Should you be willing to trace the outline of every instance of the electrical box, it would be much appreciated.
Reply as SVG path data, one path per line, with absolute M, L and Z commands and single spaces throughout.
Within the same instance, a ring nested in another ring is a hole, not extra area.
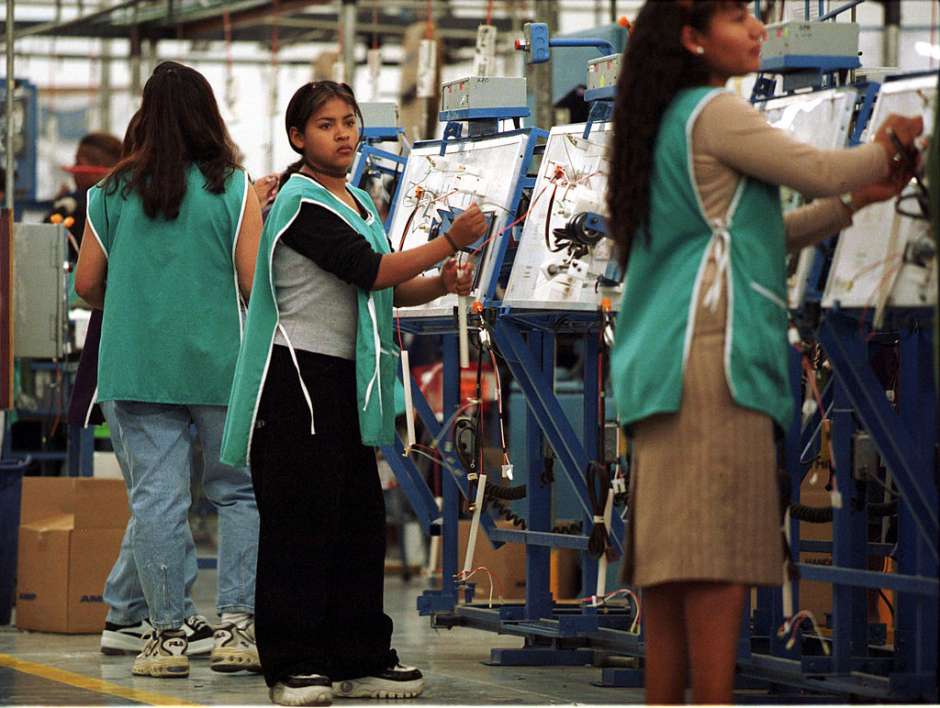
M 846 147 L 849 141 L 854 111 L 859 94 L 857 89 L 849 87 L 804 93 L 771 99 L 758 105 L 770 124 L 789 132 L 796 138 L 821 150 L 830 150 Z M 818 255 L 816 247 L 806 247 L 796 256 L 788 256 L 788 307 L 795 309 L 802 306 Z M 798 191 L 783 187 L 780 192 L 785 212 L 802 206 L 807 202 Z M 821 287 L 819 283 L 814 283 L 813 289 Z
M 788 21 L 766 26 L 768 37 L 761 49 L 761 72 L 781 72 L 814 69 L 829 71 L 858 68 L 861 64 L 858 57 L 860 26 L 856 23 Z
M 527 63 L 532 64 L 543 63 L 549 61 L 551 54 L 549 39 L 549 29 L 547 24 L 543 23 L 526 23 L 523 28 L 524 36 L 524 46 L 527 56 Z
M 598 98 L 612 98 L 618 80 L 622 54 L 614 54 L 589 61 L 587 65 L 587 74 L 585 100 L 594 100 Z M 604 91 L 603 96 L 597 94 Z
M 359 104 L 362 114 L 365 128 L 399 128 L 399 113 L 397 104 L 393 102 L 363 102 Z
M 609 172 L 608 148 L 613 132 L 611 123 L 597 123 L 588 138 L 584 138 L 584 124 L 552 127 L 542 158 L 529 211 L 514 258 L 503 302 L 507 306 L 523 309 L 597 312 L 603 300 L 609 299 L 614 310 L 619 308 L 622 298 L 622 285 L 616 269 L 617 261 L 613 240 L 604 236 L 605 230 L 607 177 Z
M 905 186 L 899 200 L 889 200 L 874 204 L 858 212 L 840 238 L 834 254 L 822 303 L 824 308 L 840 307 L 874 310 L 875 327 L 879 327 L 886 308 L 916 308 L 933 306 L 937 301 L 937 265 L 930 223 L 925 217 L 922 201 L 927 197 L 916 183 Z M 891 114 L 924 117 L 924 135 L 931 135 L 937 102 L 937 77 L 933 75 L 901 78 L 883 83 L 869 123 L 868 140 L 873 139 L 874 131 Z
M 17 223 L 14 227 L 14 356 L 22 358 L 58 359 L 64 357 L 67 328 L 67 241 L 66 230 L 62 225 Z
M 475 118 L 501 117 L 499 112 L 506 111 L 506 117 L 528 115 L 526 88 L 526 80 L 521 77 L 490 77 L 472 76 L 444 83 L 441 92 L 441 120 L 465 120 Z

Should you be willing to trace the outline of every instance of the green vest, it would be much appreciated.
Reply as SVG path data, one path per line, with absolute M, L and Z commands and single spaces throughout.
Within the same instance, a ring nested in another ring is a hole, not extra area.
M 109 259 L 98 367 L 98 401 L 127 400 L 156 403 L 224 406 L 228 400 L 241 335 L 241 312 L 234 253 L 249 186 L 246 172 L 236 169 L 225 183 L 222 194 L 214 194 L 205 189 L 205 177 L 194 164 L 187 171 L 187 188 L 176 219 L 148 218 L 139 195 L 96 186 L 88 192 L 87 223 Z
M 315 203 L 332 211 L 369 242 L 376 253 L 387 254 L 390 249 L 381 220 L 374 204 L 366 192 L 353 186 L 347 187 L 370 212 L 367 220 L 307 175 L 295 172 L 280 191 L 266 220 L 261 240 L 243 340 L 238 356 L 222 444 L 221 461 L 239 467 L 247 464 L 257 409 L 265 379 L 279 319 L 273 273 L 273 257 L 278 241 L 297 216 L 303 203 Z M 373 446 L 390 444 L 394 441 L 396 364 L 399 354 L 394 338 L 392 318 L 394 288 L 373 291 L 357 290 L 356 374 L 360 429 L 363 444 Z M 311 433 L 316 434 L 315 416 L 309 396 L 304 388 L 311 411 Z
M 680 91 L 664 114 L 656 144 L 651 178 L 649 246 L 639 233 L 633 239 L 611 362 L 611 375 L 620 423 L 625 426 L 655 414 L 678 412 L 681 402 L 684 371 L 691 347 L 695 312 L 699 300 L 701 281 L 712 245 L 717 247 L 719 277 L 727 283 L 727 328 L 725 336 L 725 374 L 731 395 L 738 405 L 765 413 L 786 429 L 794 410 L 789 382 L 785 272 L 785 233 L 778 188 L 742 175 L 725 219 L 708 221 L 693 175 L 692 130 L 700 111 L 722 90 L 703 87 Z M 706 294 L 706 305 L 719 294 L 717 288 Z

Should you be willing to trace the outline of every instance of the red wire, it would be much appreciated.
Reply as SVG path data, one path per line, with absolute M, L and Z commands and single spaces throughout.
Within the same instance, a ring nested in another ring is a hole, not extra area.
M 432 0 L 427 0 L 426 34 L 426 39 L 433 39 L 434 31 L 433 15 L 432 6 Z
M 489 0 L 487 7 L 486 19 L 485 25 L 491 25 L 492 23 L 494 0 Z
M 520 223 L 524 221 L 532 210 L 539 199 L 549 186 L 545 185 L 530 205 L 529 209 L 521 216 L 504 228 L 498 233 L 491 236 L 484 241 L 478 248 L 473 251 L 471 255 L 475 256 L 492 240 L 501 236 L 513 228 Z

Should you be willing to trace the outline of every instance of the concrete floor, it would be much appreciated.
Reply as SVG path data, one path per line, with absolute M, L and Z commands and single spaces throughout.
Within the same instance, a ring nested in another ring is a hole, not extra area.
M 132 657 L 108 657 L 98 651 L 98 635 L 66 635 L 20 632 L 12 627 L 0 627 L 0 705 L 116 705 L 141 704 L 270 705 L 263 678 L 253 674 L 224 675 L 210 671 L 207 659 L 193 659 L 189 679 L 171 680 L 134 677 L 131 673 Z M 386 580 L 386 611 L 395 620 L 394 646 L 405 663 L 416 665 L 426 674 L 428 687 L 423 696 L 408 703 L 489 705 L 528 704 L 629 704 L 642 702 L 642 690 L 597 688 L 591 684 L 600 678 L 600 669 L 588 667 L 540 668 L 509 668 L 484 666 L 492 647 L 518 648 L 522 640 L 470 629 L 432 630 L 428 618 L 418 616 L 414 601 L 426 585 L 423 579 L 414 579 L 408 585 L 396 576 Z M 198 607 L 212 620 L 215 571 L 201 571 L 194 593 Z M 352 705 L 358 702 L 343 700 L 339 705 Z

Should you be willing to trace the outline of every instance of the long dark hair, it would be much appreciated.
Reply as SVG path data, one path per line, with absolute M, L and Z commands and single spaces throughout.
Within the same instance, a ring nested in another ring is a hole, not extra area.
M 682 27 L 687 25 L 702 32 L 706 31 L 715 12 L 723 6 L 736 3 L 719 0 L 648 0 L 635 21 L 623 59 L 617 86 L 608 188 L 608 205 L 611 231 L 617 245 L 621 265 L 626 265 L 633 239 L 639 233 L 649 245 L 650 187 L 656 141 L 663 115 L 678 92 L 683 89 L 708 83 L 710 73 L 706 62 L 683 47 L 681 40 Z
M 294 128 L 303 133 L 308 121 L 331 99 L 338 98 L 344 101 L 352 108 L 358 119 L 361 127 L 363 123 L 363 116 L 352 89 L 346 84 L 327 80 L 306 83 L 296 90 L 289 103 L 285 115 L 285 127 L 291 148 L 301 155 L 300 159 L 290 165 L 281 176 L 279 186 L 283 186 L 286 181 L 306 164 L 315 170 L 323 171 L 323 168 L 310 164 L 303 155 L 303 151 L 290 142 L 290 130 Z
M 171 220 L 177 218 L 187 187 L 186 174 L 189 164 L 196 164 L 204 176 L 206 189 L 215 194 L 222 193 L 227 179 L 238 166 L 237 152 L 220 114 L 211 86 L 200 73 L 191 68 L 168 60 L 158 65 L 144 87 L 141 107 L 131 120 L 124 142 L 124 149 L 131 151 L 120 161 L 106 181 L 106 188 L 113 190 L 121 188 L 125 196 L 134 191 L 140 195 L 146 215 L 152 219 L 160 215 Z

